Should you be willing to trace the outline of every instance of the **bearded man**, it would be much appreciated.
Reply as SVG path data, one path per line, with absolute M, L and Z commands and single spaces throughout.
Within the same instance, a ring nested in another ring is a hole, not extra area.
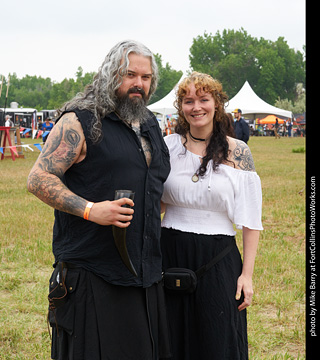
M 152 52 L 143 45 L 135 41 L 128 40 L 119 43 L 110 50 L 93 81 L 85 90 L 63 106 L 58 119 L 48 138 L 43 150 L 28 177 L 28 190 L 56 210 L 53 231 L 53 253 L 55 258 L 54 269 L 50 280 L 49 309 L 49 319 L 52 331 L 51 359 L 104 359 L 115 360 L 134 359 L 145 360 L 166 358 L 170 356 L 163 292 L 161 284 L 162 265 L 160 247 L 160 200 L 164 183 L 170 171 L 169 155 L 156 119 L 146 106 L 157 85 L 157 67 Z M 120 257 L 113 237 L 112 226 L 126 229 L 126 249 L 136 273 L 131 273 Z M 129 189 L 135 192 L 134 202 L 128 198 L 113 200 L 116 189 Z

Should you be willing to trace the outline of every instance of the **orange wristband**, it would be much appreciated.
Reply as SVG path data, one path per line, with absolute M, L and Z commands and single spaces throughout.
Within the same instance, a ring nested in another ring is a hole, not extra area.
M 83 217 L 86 220 L 88 220 L 89 214 L 91 209 L 94 204 L 93 202 L 88 202 L 85 209 Z

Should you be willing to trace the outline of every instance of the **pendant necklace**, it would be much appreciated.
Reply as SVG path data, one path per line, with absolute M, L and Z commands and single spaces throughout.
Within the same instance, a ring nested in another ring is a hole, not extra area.
M 192 141 L 196 142 L 200 141 L 203 142 L 207 139 L 198 138 L 194 137 L 191 133 L 189 129 L 189 134 Z M 191 178 L 192 182 L 196 183 L 197 182 L 199 181 L 199 176 L 196 170 L 195 172 Z M 194 164 L 193 154 L 192 156 L 193 166 Z
M 197 183 L 199 180 L 199 176 L 197 172 L 197 169 L 191 178 L 192 182 Z M 195 169 L 196 167 L 194 163 L 194 160 L 193 153 L 191 153 L 192 159 L 192 161 L 193 163 Z
M 191 177 L 193 178 L 191 178 L 194 183 L 198 182 L 199 181 L 199 177 L 197 173 L 196 173 Z

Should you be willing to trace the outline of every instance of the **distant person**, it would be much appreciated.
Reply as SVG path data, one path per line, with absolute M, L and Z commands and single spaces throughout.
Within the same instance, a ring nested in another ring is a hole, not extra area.
M 290 118 L 288 121 L 288 137 L 292 137 L 292 123 Z
M 167 126 L 165 128 L 165 136 L 172 134 L 171 127 Z
M 240 109 L 235 109 L 233 112 L 236 120 L 234 124 L 235 126 L 235 132 L 236 138 L 245 142 L 246 143 L 248 142 L 249 138 L 249 126 L 241 115 L 242 115 L 242 110 Z
M 274 127 L 274 131 L 275 139 L 280 138 L 280 136 L 278 132 L 279 126 L 278 118 L 276 118 L 276 121 Z
M 50 120 L 52 120 L 49 116 L 48 119 L 47 117 L 42 125 L 42 129 L 44 133 L 46 132 L 50 132 L 52 129 L 54 125 L 54 123 Z M 49 133 L 48 133 L 44 136 L 43 137 L 43 142 L 45 143 L 48 137 Z
M 266 123 L 263 127 L 263 135 L 266 136 L 267 136 L 267 127 Z
M 54 123 L 53 123 L 51 118 L 49 116 L 48 119 L 47 117 L 42 125 L 42 130 L 45 131 L 51 131 L 54 125 Z
M 282 136 L 285 137 L 287 136 L 287 131 L 286 120 L 284 120 L 282 130 L 283 128 Z
M 13 127 L 14 125 L 12 121 L 11 120 L 10 121 L 11 117 L 10 115 L 6 115 L 5 118 L 5 127 Z

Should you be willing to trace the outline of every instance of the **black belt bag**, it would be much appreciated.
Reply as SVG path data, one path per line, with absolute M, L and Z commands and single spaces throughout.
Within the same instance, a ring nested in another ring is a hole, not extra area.
M 233 242 L 207 264 L 195 271 L 185 268 L 168 268 L 163 274 L 163 284 L 167 292 L 174 294 L 181 294 L 181 295 L 193 293 L 196 289 L 198 280 L 210 269 L 219 261 L 230 252 L 236 244 L 234 239 Z
M 68 293 L 74 289 L 75 289 L 75 284 L 74 284 L 77 280 L 77 278 L 71 280 L 71 284 L 69 284 L 69 289 L 67 289 L 66 282 L 66 278 L 68 269 L 78 268 L 79 267 L 71 263 L 61 262 L 56 262 L 54 265 L 54 270 L 51 276 L 49 286 L 49 293 L 48 297 L 49 303 L 49 309 L 54 310 L 62 306 L 66 303 L 68 297 Z

